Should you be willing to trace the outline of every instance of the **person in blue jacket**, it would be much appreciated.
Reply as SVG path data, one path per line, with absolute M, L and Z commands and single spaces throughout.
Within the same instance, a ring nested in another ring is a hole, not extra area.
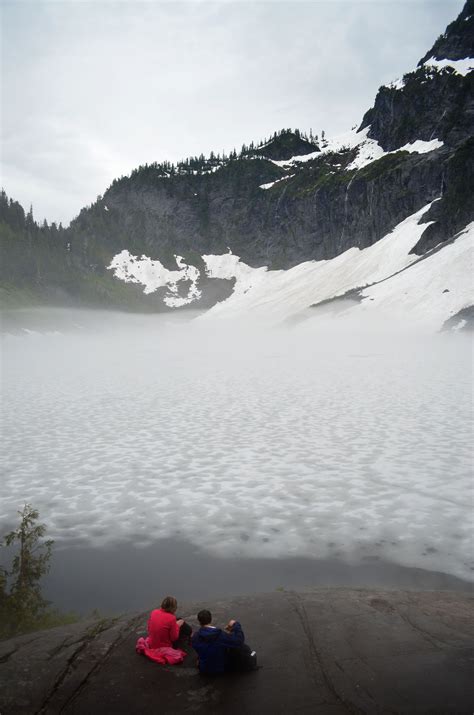
M 192 636 L 192 645 L 198 655 L 200 673 L 207 674 L 217 674 L 229 671 L 239 671 L 256 669 L 256 654 L 245 643 L 245 637 L 240 623 L 231 619 L 225 629 L 223 630 L 212 625 L 212 615 L 209 610 L 205 609 L 199 612 L 197 617 L 201 628 Z

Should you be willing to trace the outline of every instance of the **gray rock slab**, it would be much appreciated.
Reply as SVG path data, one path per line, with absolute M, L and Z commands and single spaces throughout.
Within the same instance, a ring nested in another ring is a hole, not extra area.
M 181 666 L 160 666 L 134 653 L 136 638 L 146 631 L 147 614 L 134 614 L 115 619 L 81 623 L 25 636 L 0 643 L 0 715 L 31 713 L 66 713 L 78 715 L 100 713 L 276 713 L 440 713 L 471 714 L 474 709 L 473 674 L 474 599 L 470 594 L 447 592 L 384 591 L 338 588 L 295 590 L 203 603 L 180 604 L 180 612 L 195 627 L 197 610 L 206 606 L 212 610 L 216 623 L 224 624 L 231 617 L 241 621 L 249 644 L 257 651 L 261 669 L 254 673 L 210 678 L 198 674 L 192 649 Z

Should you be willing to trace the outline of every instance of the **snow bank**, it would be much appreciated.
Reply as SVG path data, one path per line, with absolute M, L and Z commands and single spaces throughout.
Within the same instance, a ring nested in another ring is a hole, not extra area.
M 170 307 L 179 307 L 190 303 L 200 298 L 201 292 L 197 287 L 197 283 L 200 273 L 197 268 L 186 264 L 181 256 L 176 255 L 175 259 L 179 270 L 171 271 L 164 267 L 160 260 L 153 260 L 143 255 L 139 258 L 130 254 L 126 249 L 115 255 L 107 269 L 114 270 L 114 276 L 124 281 L 143 285 L 145 295 L 155 292 L 158 288 L 166 286 L 168 291 L 163 300 Z M 181 281 L 192 282 L 185 297 L 180 296 L 178 285 Z
M 434 139 L 430 141 L 416 140 L 412 143 L 408 143 L 396 150 L 397 151 L 407 151 L 411 153 L 427 153 L 436 149 L 440 148 L 444 145 L 443 142 L 438 139 Z M 394 152 L 386 152 L 389 153 L 396 153 Z
M 474 304 L 474 223 L 473 221 L 458 236 L 455 241 L 416 263 L 406 270 L 377 285 L 368 288 L 362 292 L 363 302 L 350 312 L 376 313 L 380 316 L 389 314 L 391 319 L 403 322 L 417 323 L 432 331 L 438 330 L 444 322 L 464 308 Z
M 265 190 L 267 190 L 271 188 L 275 185 L 281 182 L 289 179 L 294 177 L 295 175 L 296 174 L 292 174 L 290 175 L 284 176 L 279 179 L 275 180 L 275 181 L 260 185 L 259 188 Z
M 236 283 L 233 294 L 225 301 L 217 304 L 200 319 L 207 320 L 216 317 L 242 317 L 248 314 L 261 317 L 268 321 L 278 322 L 298 313 L 311 305 L 343 294 L 352 289 L 362 287 L 384 279 L 415 261 L 418 257 L 408 254 L 429 224 L 418 222 L 431 206 L 429 204 L 399 224 L 392 232 L 373 245 L 365 249 L 352 248 L 330 261 L 313 261 L 302 263 L 289 270 L 269 271 L 265 268 L 254 269 L 243 263 L 237 256 L 230 254 L 223 256 L 203 256 L 208 276 L 218 278 L 236 278 Z
M 360 131 L 354 129 L 327 141 L 325 148 L 320 151 L 301 156 L 296 156 L 284 161 L 272 161 L 281 168 L 288 168 L 297 164 L 309 161 L 326 154 L 353 149 L 357 149 L 357 157 L 347 166 L 346 170 L 360 169 L 384 156 L 400 151 L 407 151 L 411 153 L 427 153 L 443 146 L 443 142 L 437 139 L 429 141 L 418 140 L 390 152 L 384 151 L 377 141 L 368 137 L 369 126 Z M 259 188 L 270 188 L 274 183 L 263 185 Z
M 440 70 L 448 67 L 454 69 L 456 73 L 465 76 L 469 73 L 474 70 L 474 58 L 466 58 L 457 60 L 445 59 L 438 60 L 433 57 L 424 62 L 424 66 Z
M 443 142 L 438 139 L 434 139 L 430 141 L 416 140 L 392 151 L 384 151 L 377 141 L 366 137 L 358 146 L 358 153 L 356 158 L 348 165 L 347 170 L 358 170 L 366 166 L 372 162 L 386 156 L 402 151 L 406 151 L 410 153 L 427 153 L 443 146 Z
M 301 313 L 311 306 L 343 295 L 352 290 L 367 287 L 362 294 L 363 300 L 358 310 L 374 312 L 375 307 L 378 315 L 389 313 L 392 319 L 413 323 L 423 323 L 431 330 L 437 330 L 450 317 L 463 308 L 474 303 L 471 273 L 466 267 L 472 264 L 473 223 L 469 225 L 453 243 L 421 260 L 410 252 L 430 223 L 418 223 L 432 204 L 427 205 L 403 221 L 391 232 L 370 247 L 361 250 L 355 247 L 330 260 L 304 262 L 288 270 L 269 271 L 267 267 L 252 268 L 231 252 L 221 255 L 203 255 L 207 277 L 235 281 L 233 293 L 228 299 L 215 305 L 198 319 L 205 320 L 252 317 L 268 324 L 277 324 Z M 196 284 L 200 274 L 198 268 L 186 264 L 180 255 L 175 257 L 179 271 L 170 271 L 159 262 L 143 256 L 139 259 L 125 250 L 113 258 L 109 267 L 119 279 L 144 285 L 144 293 L 150 293 L 166 285 L 167 291 L 164 301 L 169 307 L 177 307 L 192 303 L 202 295 Z M 179 296 L 180 281 L 191 281 L 186 296 Z M 415 263 L 409 271 L 403 270 Z
M 405 81 L 401 78 L 397 78 L 397 79 L 389 83 L 389 88 L 398 90 L 402 89 L 405 85 Z
M 441 70 L 445 68 L 449 68 L 454 69 L 456 73 L 465 76 L 470 72 L 474 70 L 474 58 L 466 58 L 458 60 L 444 59 L 438 60 L 433 57 L 431 57 L 423 63 L 423 66 L 435 71 Z M 400 90 L 405 87 L 405 82 L 403 78 L 398 78 L 389 84 L 388 87 L 392 89 Z M 415 72 L 417 68 L 411 72 Z

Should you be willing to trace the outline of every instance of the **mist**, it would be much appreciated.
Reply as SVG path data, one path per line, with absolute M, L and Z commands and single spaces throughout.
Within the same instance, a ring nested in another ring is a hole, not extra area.
M 471 495 L 472 341 L 466 334 L 424 334 L 399 325 L 347 319 L 307 311 L 300 321 L 271 328 L 259 323 L 203 319 L 195 313 L 144 316 L 92 311 L 38 309 L 3 314 L 2 381 L 3 475 L 0 498 L 0 534 L 16 523 L 16 512 L 27 501 L 37 508 L 58 553 L 96 553 L 123 548 L 123 559 L 132 547 L 134 580 L 148 572 L 149 554 L 165 547 L 169 557 L 177 543 L 176 558 L 183 558 L 182 544 L 188 544 L 199 557 L 239 562 L 244 586 L 247 563 L 250 592 L 256 560 L 288 566 L 291 559 L 358 566 L 384 564 L 428 570 L 471 581 L 474 569 L 471 544 Z M 90 574 L 100 581 L 100 567 Z

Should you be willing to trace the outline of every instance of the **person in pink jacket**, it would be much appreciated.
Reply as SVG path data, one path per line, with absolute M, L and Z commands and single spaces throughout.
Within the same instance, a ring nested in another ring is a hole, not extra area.
M 180 639 L 191 636 L 192 628 L 182 619 L 176 619 L 177 603 L 176 597 L 168 596 L 163 599 L 160 609 L 156 609 L 151 612 L 148 622 L 148 640 L 149 648 L 154 649 L 164 647 L 172 647 Z

